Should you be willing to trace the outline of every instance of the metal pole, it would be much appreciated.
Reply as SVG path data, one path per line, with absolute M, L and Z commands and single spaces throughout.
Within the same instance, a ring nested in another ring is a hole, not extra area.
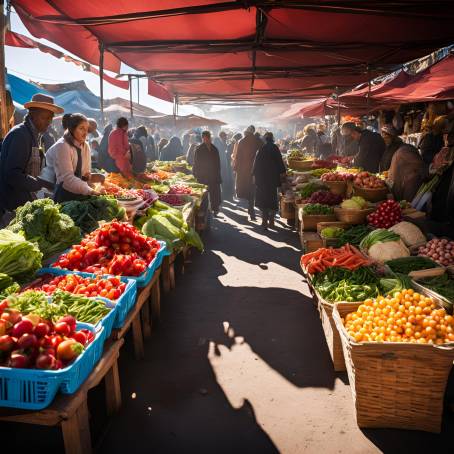
M 132 96 L 133 98 L 132 91 L 132 75 L 128 75 L 129 82 L 130 100 L 130 117 L 132 120 L 133 116 L 133 103 Z
M 338 88 L 336 88 L 337 102 L 337 122 L 339 127 L 340 125 L 341 120 L 341 116 L 340 103 L 339 92 Z
M 100 106 L 101 118 L 101 122 L 104 126 L 105 122 L 104 113 L 104 98 L 103 83 L 104 61 L 104 45 L 100 40 L 99 43 L 99 50 L 100 54 L 99 59 L 99 67 L 100 89 Z
M 137 103 L 140 104 L 140 77 L 137 77 Z
M 6 88 L 5 54 L 5 45 L 6 19 L 4 15 L 4 0 L 0 0 L 1 9 L 0 22 L 0 96 L 1 138 L 5 137 L 9 129 L 9 122 L 7 109 Z

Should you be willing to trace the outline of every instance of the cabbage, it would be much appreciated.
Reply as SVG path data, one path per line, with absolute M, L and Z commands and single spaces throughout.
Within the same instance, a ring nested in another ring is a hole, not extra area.
M 363 209 L 367 208 L 368 204 L 368 202 L 363 198 L 359 196 L 353 196 L 351 200 L 353 200 Z
M 361 205 L 358 204 L 355 200 L 351 199 L 346 199 L 348 200 L 344 200 L 341 205 L 341 208 L 345 209 L 360 210 L 361 210 Z
M 396 241 L 388 241 L 383 243 L 379 242 L 372 245 L 368 250 L 368 255 L 374 260 L 380 263 L 383 263 L 389 260 L 395 259 L 397 258 L 410 256 L 410 252 L 401 240 Z
M 424 235 L 418 227 L 412 223 L 403 221 L 389 228 L 389 230 L 399 235 L 404 242 L 408 246 L 413 246 L 422 244 L 426 242 L 426 239 Z

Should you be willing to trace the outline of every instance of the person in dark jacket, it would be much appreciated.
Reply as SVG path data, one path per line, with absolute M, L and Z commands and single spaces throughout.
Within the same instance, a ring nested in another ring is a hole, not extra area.
M 364 130 L 358 127 L 353 123 L 345 123 L 342 128 L 343 133 L 346 132 L 354 141 L 358 142 L 359 150 L 355 156 L 353 162 L 355 166 L 360 167 L 366 171 L 373 173 L 377 173 L 379 170 L 379 165 L 386 147 L 383 138 L 377 133 L 364 129 Z
M 227 143 L 227 135 L 225 131 L 221 131 L 218 136 L 214 141 L 214 146 L 218 149 L 220 157 L 221 167 L 222 189 L 222 196 L 223 200 L 232 201 L 234 189 L 233 174 L 231 166 L 231 159 L 228 158 L 227 151 L 228 144 Z
M 379 168 L 379 172 L 388 171 L 391 165 L 392 158 L 397 150 L 403 145 L 403 141 L 399 136 L 397 131 L 391 124 L 387 124 L 382 127 L 382 136 L 386 146 L 386 148 L 380 161 Z
M 98 153 L 98 167 L 108 172 L 118 172 L 118 168 L 116 167 L 115 162 L 111 157 L 108 152 L 108 142 L 109 136 L 113 129 L 113 125 L 110 123 L 105 126 L 103 131 L 103 135 L 99 146 Z
M 179 138 L 174 135 L 170 140 L 168 144 L 163 147 L 160 153 L 160 161 L 175 161 L 177 157 L 183 156 L 184 152 L 183 153 L 183 148 L 181 142 Z
M 45 187 L 53 188 L 54 185 L 38 178 L 45 163 L 45 157 L 42 142 L 42 137 L 52 122 L 54 114 L 63 112 L 62 108 L 54 104 L 54 99 L 50 96 L 38 93 L 34 95 L 31 101 L 23 105 L 29 111 L 23 122 L 11 129 L 4 139 L 1 149 L 0 160 L 0 210 L 2 215 L 5 210 L 11 211 L 24 204 L 34 199 L 34 193 Z
M 281 180 L 286 171 L 279 148 L 275 144 L 272 132 L 267 132 L 264 136 L 265 144 L 258 152 L 254 161 L 252 173 L 253 174 L 256 188 L 256 205 L 262 212 L 262 226 L 265 230 L 269 227 L 274 228 L 274 218 L 275 214 L 278 210 L 278 204 L 277 189 L 281 184 Z
M 443 132 L 448 125 L 448 121 L 446 116 L 439 116 L 435 118 L 435 119 L 431 128 L 426 132 L 422 136 L 418 146 L 421 155 L 424 161 L 427 165 L 431 164 L 435 156 L 443 147 L 444 143 L 443 136 Z
M 202 131 L 202 144 L 198 146 L 195 152 L 194 160 L 193 173 L 198 182 L 208 186 L 211 208 L 214 214 L 218 214 L 221 202 L 221 191 L 220 186 L 222 182 L 221 175 L 221 169 L 219 153 L 216 147 L 211 142 L 211 133 L 208 131 Z

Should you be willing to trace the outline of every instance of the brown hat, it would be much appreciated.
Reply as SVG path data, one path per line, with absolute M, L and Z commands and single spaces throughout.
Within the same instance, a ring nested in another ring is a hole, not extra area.
M 24 104 L 24 107 L 27 109 L 34 108 L 47 110 L 57 114 L 63 113 L 64 109 L 58 105 L 54 104 L 54 98 L 48 95 L 42 93 L 38 93 L 32 96 L 32 100 Z

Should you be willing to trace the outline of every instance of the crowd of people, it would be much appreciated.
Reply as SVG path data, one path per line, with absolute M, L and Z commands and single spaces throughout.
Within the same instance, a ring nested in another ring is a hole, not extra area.
M 57 202 L 75 200 L 100 193 L 92 183 L 103 182 L 104 175 L 95 169 L 119 173 L 128 178 L 145 172 L 148 162 L 158 160 L 165 161 L 186 160 L 193 168 L 193 172 L 198 181 L 208 186 L 212 211 L 217 215 L 223 200 L 233 202 L 235 197 L 246 202 L 250 221 L 256 221 L 255 208 L 262 210 L 262 225 L 265 229 L 273 225 L 278 206 L 277 192 L 285 174 L 282 152 L 276 144 L 272 133 L 261 134 L 251 125 L 242 133 L 220 131 L 213 139 L 210 132 L 197 129 L 187 131 L 180 137 L 171 134 L 161 135 L 158 129 L 142 126 L 131 128 L 126 117 L 118 118 L 115 125 L 108 124 L 100 134 L 96 121 L 81 114 L 64 114 L 59 125 L 54 120 L 54 115 L 63 113 L 63 109 L 55 104 L 52 97 L 37 93 L 24 107 L 29 111 L 23 122 L 13 127 L 3 140 L 0 157 L 0 213 L 5 223 L 17 207 L 34 198 L 40 190 L 50 191 Z M 454 112 L 426 120 L 418 147 L 403 142 L 401 138 L 403 125 L 386 123 L 377 132 L 363 124 L 347 121 L 329 131 L 324 124 L 305 126 L 299 145 L 303 152 L 322 159 L 334 154 L 345 158 L 349 163 L 372 173 L 388 172 L 387 178 L 396 199 L 411 201 L 421 192 L 420 188 L 429 181 L 431 198 L 423 200 L 429 215 L 428 219 L 439 225 L 441 234 L 454 225 Z M 439 228 L 433 224 L 432 230 Z

